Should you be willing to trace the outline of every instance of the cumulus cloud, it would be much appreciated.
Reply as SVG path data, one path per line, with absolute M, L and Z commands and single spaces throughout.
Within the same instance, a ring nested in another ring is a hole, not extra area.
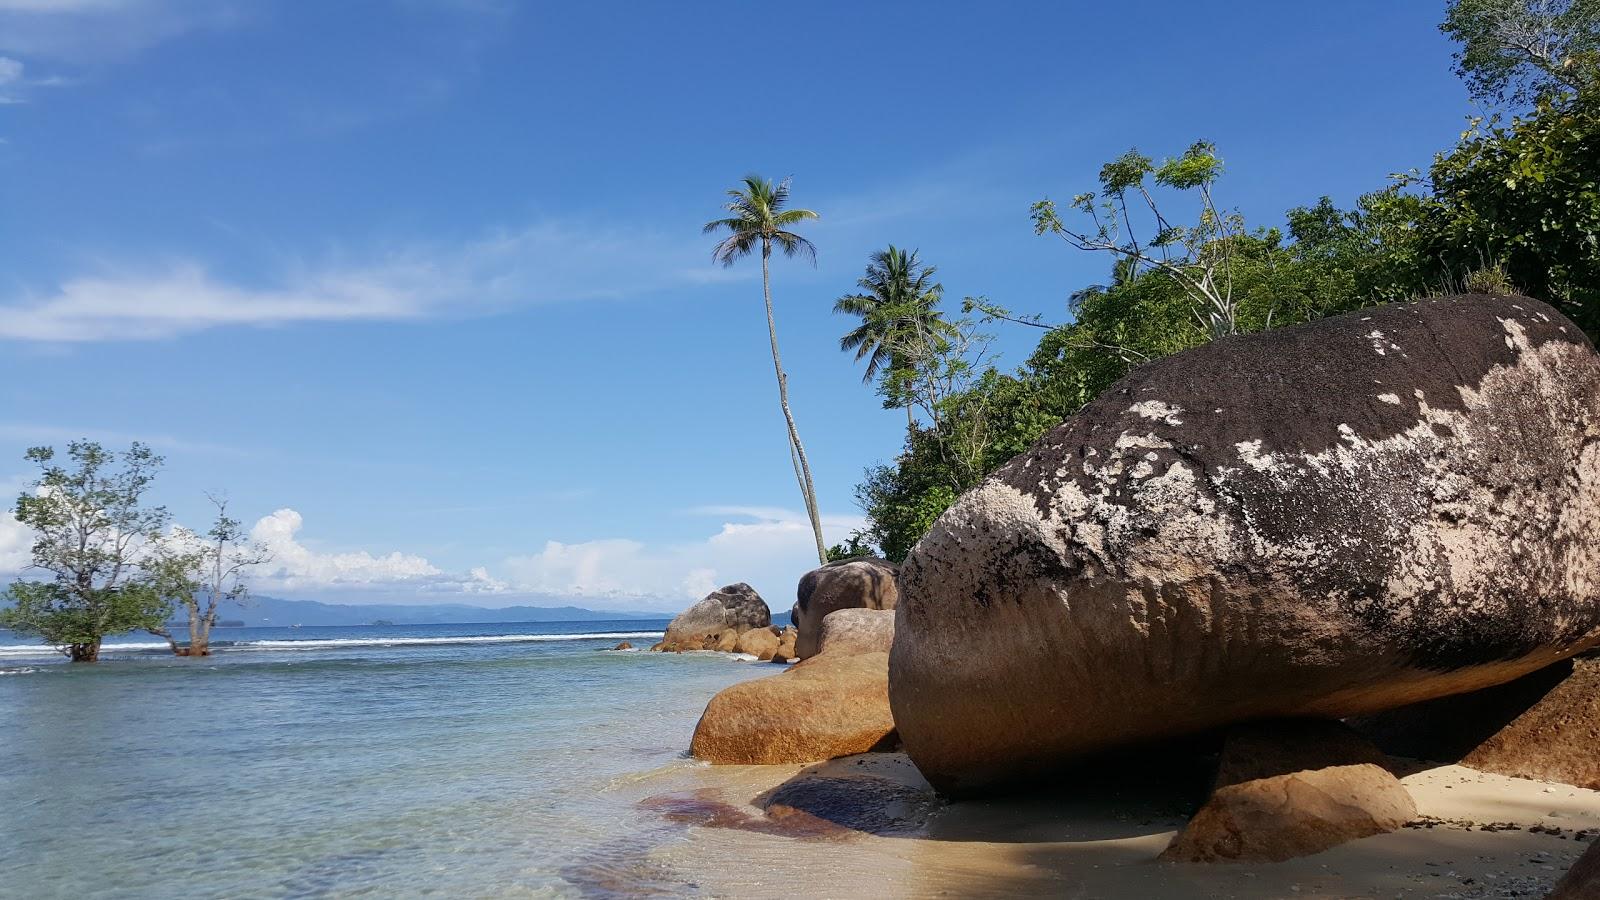
M 718 531 L 701 540 L 653 545 L 629 539 L 613 538 L 576 543 L 548 542 L 540 553 L 512 557 L 504 562 L 505 576 L 514 589 L 585 596 L 678 597 L 698 598 L 726 581 L 747 581 L 768 593 L 775 606 L 782 606 L 782 598 L 800 574 L 815 565 L 815 547 L 809 523 L 803 514 L 776 507 L 705 507 L 692 512 L 722 515 L 742 521 L 725 521 Z M 840 540 L 863 523 L 859 517 L 825 516 L 823 530 L 829 543 Z
M 506 585 L 489 577 L 485 569 L 479 568 L 466 573 L 448 573 L 421 556 L 395 551 L 380 556 L 364 551 L 329 553 L 319 552 L 301 543 L 298 536 L 304 524 L 302 514 L 285 507 L 261 518 L 251 530 L 251 538 L 265 546 L 273 560 L 259 569 L 251 578 L 258 589 L 268 592 L 273 589 L 294 592 L 313 590 L 393 590 L 398 588 L 427 593 L 493 593 L 504 589 Z
M 31 549 L 34 535 L 32 531 L 20 523 L 10 510 L 0 511 L 0 574 L 15 575 L 22 572 L 31 562 Z
M 486 606 L 567 603 L 601 609 L 667 608 L 687 599 L 698 599 L 724 583 L 750 581 L 778 610 L 784 608 L 799 576 L 817 563 L 809 523 L 803 514 L 777 507 L 708 507 L 690 512 L 703 514 L 716 509 L 727 521 L 702 539 L 654 544 L 623 537 L 570 543 L 550 540 L 538 553 L 508 557 L 497 565 L 450 572 L 421 555 L 398 550 L 378 554 L 367 550 L 323 551 L 304 540 L 305 518 L 295 509 L 283 508 L 258 519 L 249 538 L 265 546 L 273 558 L 248 576 L 252 589 L 261 594 L 318 599 L 330 602 L 463 602 Z M 0 512 L 0 575 L 12 578 L 28 566 L 33 535 L 8 512 Z M 832 543 L 862 524 L 858 517 L 825 516 L 825 536 Z
M 428 316 L 479 314 L 521 304 L 628 296 L 669 284 L 704 280 L 708 273 L 702 245 L 690 240 L 647 232 L 543 223 L 516 230 L 494 232 L 474 240 L 450 245 L 418 245 L 384 252 L 367 261 L 299 265 L 267 284 L 247 284 L 218 277 L 198 262 L 178 262 L 156 270 L 120 270 L 68 278 L 53 289 L 0 300 L 0 339 L 60 342 L 161 339 L 224 326 L 272 326 L 292 323 L 415 319 Z M 616 259 L 625 257 L 630 265 L 617 267 Z

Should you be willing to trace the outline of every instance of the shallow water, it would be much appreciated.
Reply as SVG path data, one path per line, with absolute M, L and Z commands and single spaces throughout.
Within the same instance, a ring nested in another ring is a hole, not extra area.
M 230 642 L 211 658 L 187 660 L 115 640 L 101 664 L 72 666 L 0 639 L 0 767 L 0 895 L 26 897 L 556 896 L 649 891 L 652 877 L 636 860 L 679 834 L 640 814 L 629 786 L 646 773 L 697 766 L 683 754 L 701 708 L 718 689 L 742 679 L 773 673 L 773 667 L 715 654 L 596 653 L 629 635 L 646 647 L 664 622 L 224 630 L 217 637 Z

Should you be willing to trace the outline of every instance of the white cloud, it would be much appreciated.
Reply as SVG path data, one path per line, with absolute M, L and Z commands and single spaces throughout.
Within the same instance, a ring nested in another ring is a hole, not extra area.
M 515 590 L 594 596 L 699 598 L 724 582 L 746 581 L 758 588 L 775 608 L 785 607 L 799 576 L 816 565 L 814 539 L 805 515 L 774 507 L 705 507 L 691 512 L 725 515 L 747 520 L 724 522 L 719 531 L 703 539 L 652 546 L 635 540 L 615 538 L 576 543 L 548 542 L 540 553 L 509 558 L 504 565 L 507 579 Z M 829 542 L 839 541 L 863 522 L 857 517 L 824 516 L 824 533 Z
M 0 0 L 0 49 L 25 55 L 59 59 L 77 63 L 94 63 L 123 60 L 154 45 L 197 30 L 230 26 L 239 21 L 242 6 L 229 0 L 21 0 Z
M 155 271 L 120 271 L 69 278 L 52 291 L 31 293 L 0 302 L 0 339 L 58 342 L 161 339 L 224 326 L 270 326 L 304 322 L 399 320 L 450 314 L 475 314 L 527 303 L 629 296 L 668 284 L 706 281 L 710 267 L 701 243 L 651 232 L 597 229 L 546 223 L 514 231 L 501 231 L 461 244 L 418 246 L 387 252 L 372 260 L 353 264 L 339 261 L 312 266 L 298 265 L 272 285 L 252 286 L 221 279 L 196 262 L 180 262 Z
M 318 599 L 327 602 L 462 602 L 488 606 L 569 603 L 599 609 L 665 609 L 699 598 L 723 584 L 743 580 L 755 586 L 777 612 L 788 608 L 798 577 L 817 563 L 809 523 L 802 514 L 774 507 L 705 507 L 741 521 L 725 521 L 716 532 L 701 539 L 653 544 L 622 537 L 572 543 L 549 541 L 539 553 L 510 557 L 493 569 L 481 565 L 463 572 L 446 570 L 420 555 L 397 550 L 379 554 L 364 550 L 325 552 L 303 541 L 304 518 L 295 509 L 283 508 L 259 519 L 250 531 L 251 539 L 264 545 L 273 558 L 248 576 L 252 589 L 261 594 Z M 8 512 L 0 512 L 0 575 L 14 577 L 28 564 L 33 535 Z M 824 517 L 825 534 L 832 543 L 862 523 L 858 517 Z
M 272 561 L 260 567 L 252 577 L 252 583 L 265 594 L 275 590 L 300 593 L 309 590 L 394 590 L 398 588 L 425 593 L 493 593 L 504 589 L 504 584 L 492 579 L 482 567 L 463 574 L 445 572 L 421 556 L 394 551 L 378 557 L 366 551 L 331 553 L 318 552 L 301 543 L 297 537 L 303 526 L 303 517 L 296 510 L 285 508 L 261 518 L 251 530 L 251 538 L 264 545 L 272 555 Z
M 14 575 L 19 573 L 31 563 L 31 549 L 34 535 L 32 531 L 20 523 L 8 508 L 0 512 L 0 573 Z
M 0 56 L 0 86 L 12 84 L 21 80 L 24 72 L 24 66 L 20 61 L 6 57 Z

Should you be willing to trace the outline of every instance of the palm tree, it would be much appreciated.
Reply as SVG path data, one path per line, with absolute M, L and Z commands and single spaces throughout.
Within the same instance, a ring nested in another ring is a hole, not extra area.
M 869 382 L 882 371 L 885 381 L 884 395 L 906 409 L 908 429 L 915 427 L 912 398 L 903 387 L 895 388 L 894 377 L 908 372 L 955 331 L 937 309 L 942 299 L 942 285 L 932 281 L 937 268 L 920 264 L 915 250 L 908 253 L 892 245 L 873 254 L 863 277 L 857 283 L 862 293 L 843 296 L 835 302 L 834 312 L 859 316 L 860 324 L 840 338 L 841 351 L 855 351 L 855 360 L 867 360 L 863 382 Z
M 713 249 L 713 259 L 727 267 L 760 247 L 765 305 L 770 344 L 782 411 L 787 425 L 792 461 L 813 531 L 820 563 L 828 562 L 809 462 L 802 444 L 788 400 L 787 376 L 781 363 L 770 286 L 770 258 L 775 244 L 786 256 L 805 255 L 815 264 L 815 247 L 807 240 L 787 229 L 803 221 L 820 218 L 816 212 L 805 209 L 783 209 L 789 200 L 790 182 L 787 178 L 776 185 L 752 173 L 743 179 L 743 187 L 727 190 L 730 200 L 724 208 L 733 215 L 706 223 L 702 233 L 711 234 L 725 231 L 729 234 Z

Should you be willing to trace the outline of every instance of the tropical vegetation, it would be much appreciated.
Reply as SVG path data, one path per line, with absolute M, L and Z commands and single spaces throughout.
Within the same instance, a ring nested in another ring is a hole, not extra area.
M 1160 162 L 1133 149 L 1102 166 L 1095 190 L 1074 194 L 1065 212 L 1046 197 L 1029 210 L 1036 234 L 1056 238 L 1077 251 L 1104 253 L 1110 260 L 1108 280 L 1073 291 L 1058 324 L 1042 313 L 1016 313 L 980 297 L 966 299 L 963 310 L 980 318 L 950 323 L 954 336 L 927 343 L 915 360 L 880 359 L 880 366 L 908 373 L 909 394 L 884 394 L 929 412 L 912 424 L 897 460 L 869 468 L 855 493 L 869 524 L 833 552 L 843 555 L 877 550 L 899 561 L 955 498 L 1140 364 L 1213 340 L 1298 323 L 1370 305 L 1464 290 L 1525 293 L 1559 306 L 1595 339 L 1600 334 L 1600 0 L 1452 0 L 1440 29 L 1460 43 L 1455 65 L 1475 98 L 1501 105 L 1496 115 L 1472 120 L 1455 147 L 1439 154 L 1426 172 L 1403 173 L 1343 210 L 1327 198 L 1287 211 L 1282 225 L 1251 227 L 1214 192 L 1225 170 L 1216 146 L 1203 140 Z M 1006 372 L 993 365 L 979 327 L 991 323 L 1037 327 L 1043 334 L 1025 364 Z M 850 347 L 894 347 L 883 323 L 864 315 L 862 326 L 845 335 Z M 1183 223 L 1173 209 L 1194 211 Z
M 812 529 L 819 561 L 826 562 L 828 558 L 810 465 L 789 403 L 787 375 L 783 367 L 778 342 L 771 290 L 770 260 L 775 245 L 785 256 L 803 256 L 815 261 L 815 247 L 810 241 L 790 230 L 799 223 L 819 218 L 817 213 L 808 209 L 787 209 L 791 183 L 786 179 L 776 184 L 753 173 L 744 177 L 743 186 L 727 190 L 729 200 L 724 207 L 730 216 L 708 222 L 702 229 L 705 234 L 728 233 L 713 249 L 713 259 L 726 267 L 760 248 L 763 291 L 770 348 L 778 387 L 780 405 L 786 425 L 792 463 Z

